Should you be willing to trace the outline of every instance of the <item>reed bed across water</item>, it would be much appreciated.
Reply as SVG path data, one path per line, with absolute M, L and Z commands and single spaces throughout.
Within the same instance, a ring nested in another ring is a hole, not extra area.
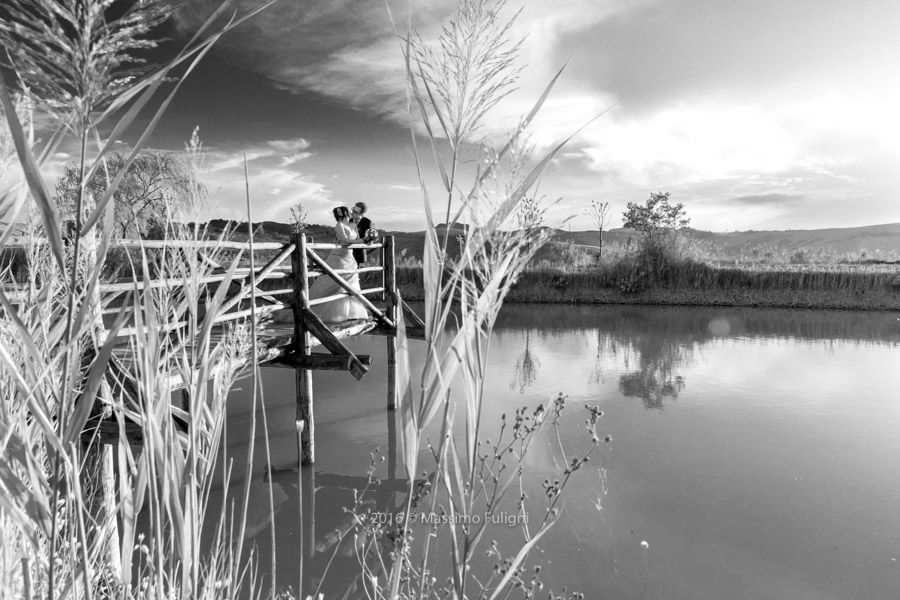
M 626 270 L 605 269 L 574 271 L 557 268 L 526 269 L 511 289 L 506 301 L 513 302 L 649 304 L 826 308 L 881 310 L 900 310 L 900 268 L 885 268 L 881 265 L 866 267 L 839 265 L 812 268 L 756 269 L 752 267 L 735 267 L 723 268 L 704 265 L 693 266 L 670 273 L 664 278 L 653 281 L 635 281 Z M 422 268 L 407 265 L 397 268 L 397 279 L 404 297 L 414 299 L 422 297 Z

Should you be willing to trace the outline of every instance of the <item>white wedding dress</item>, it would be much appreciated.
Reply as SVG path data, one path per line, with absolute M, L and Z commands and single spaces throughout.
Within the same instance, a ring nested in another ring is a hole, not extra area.
M 342 298 L 323 304 L 314 307 L 314 311 L 324 323 L 337 323 L 352 319 L 363 319 L 368 318 L 368 311 L 357 299 L 352 297 L 330 277 L 323 274 L 315 279 L 310 289 L 310 298 L 315 299 L 338 294 L 343 294 Z M 355 272 L 340 276 L 355 289 L 361 290 L 359 276 L 356 272 L 357 265 L 350 248 L 338 248 L 331 251 L 325 260 L 329 267 L 338 270 L 351 270 Z M 359 242 L 357 231 L 353 226 L 339 222 L 335 226 L 335 233 L 340 244 L 347 244 Z

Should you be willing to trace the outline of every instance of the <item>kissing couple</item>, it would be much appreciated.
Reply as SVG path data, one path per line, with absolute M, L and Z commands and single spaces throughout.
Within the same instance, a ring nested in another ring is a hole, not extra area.
M 364 216 L 367 211 L 367 205 L 363 202 L 358 202 L 350 209 L 343 205 L 332 209 L 336 223 L 334 229 L 339 245 L 328 254 L 326 264 L 331 268 L 342 272 L 340 276 L 355 290 L 360 290 L 359 276 L 357 269 L 363 267 L 367 259 L 365 249 L 349 249 L 351 244 L 370 243 L 378 239 L 378 232 L 371 225 L 371 220 Z M 321 305 L 318 313 L 323 322 L 328 323 L 342 322 L 347 320 L 368 318 L 368 311 L 357 299 L 351 296 L 335 281 L 328 276 L 323 274 L 316 278 L 309 290 L 310 299 L 333 297 L 329 302 Z

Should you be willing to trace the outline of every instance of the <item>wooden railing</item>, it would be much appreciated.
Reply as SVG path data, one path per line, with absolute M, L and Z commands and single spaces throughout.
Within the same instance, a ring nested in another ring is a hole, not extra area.
M 292 310 L 294 335 L 275 336 L 264 340 L 258 350 L 258 361 L 293 368 L 296 374 L 296 407 L 302 464 L 312 463 L 314 455 L 314 428 L 312 386 L 312 372 L 316 370 L 346 370 L 359 380 L 365 375 L 373 361 L 371 356 L 357 355 L 348 349 L 341 340 L 358 334 L 371 333 L 386 336 L 388 380 L 387 407 L 392 411 L 397 405 L 396 369 L 397 341 L 397 320 L 401 310 L 411 318 L 406 330 L 410 337 L 424 339 L 424 323 L 402 300 L 398 292 L 395 267 L 394 238 L 389 236 L 379 243 L 346 245 L 310 242 L 305 235 L 297 234 L 287 243 L 262 243 L 183 241 L 117 241 L 112 248 L 177 251 L 195 254 L 210 270 L 190 283 L 208 286 L 230 280 L 230 284 L 237 287 L 222 300 L 212 324 L 222 324 L 254 315 L 258 318 L 281 311 Z M 139 279 L 102 283 L 97 286 L 102 305 L 112 303 L 125 294 L 182 286 L 188 282 L 184 278 L 170 277 Z M 380 250 L 380 265 L 349 269 L 334 269 L 315 252 L 339 248 L 349 249 Z M 342 299 L 348 295 L 356 299 L 366 310 L 369 318 L 328 326 L 312 309 Z M 250 252 L 264 265 L 254 269 L 243 267 L 226 269 L 207 256 L 210 249 Z M 310 280 L 328 276 L 345 292 L 318 298 L 310 298 Z M 381 273 L 372 287 L 358 289 L 344 279 L 343 275 Z M 105 430 L 99 422 L 95 426 L 103 441 L 116 442 L 119 427 L 111 422 Z M 158 326 L 156 330 L 163 333 L 186 332 L 188 321 L 173 321 Z M 133 336 L 141 330 L 131 324 L 106 333 L 120 337 Z M 7 295 L 13 301 L 24 301 L 24 295 L 9 289 Z M 122 308 L 109 307 L 96 317 L 100 321 L 104 314 L 120 313 Z M 181 386 L 178 376 L 171 375 L 172 390 Z M 277 282 L 273 289 L 262 289 L 261 284 L 268 281 Z M 384 304 L 383 310 L 372 302 L 377 298 Z M 6 248 L 21 247 L 26 244 L 8 244 Z M 312 352 L 319 345 L 328 352 Z M 264 258 L 258 252 L 275 253 Z M 185 336 L 180 343 L 192 343 Z M 247 301 L 257 304 L 246 308 Z
M 287 243 L 257 243 L 221 241 L 165 240 L 122 240 L 114 242 L 109 248 L 156 250 L 178 250 L 197 253 L 201 260 L 214 267 L 210 273 L 190 282 L 204 286 L 220 283 L 230 276 L 225 269 L 203 253 L 209 250 L 227 250 L 258 253 L 276 251 L 275 255 L 253 273 L 246 267 L 235 269 L 230 277 L 232 284 L 240 287 L 224 300 L 213 324 L 222 323 L 250 316 L 250 309 L 232 310 L 252 297 L 263 304 L 257 308 L 257 316 L 295 308 L 294 287 L 292 282 L 305 274 L 306 281 L 324 276 L 330 277 L 346 292 L 310 300 L 305 308 L 326 304 L 351 295 L 361 302 L 373 319 L 381 325 L 392 327 L 394 322 L 373 305 L 369 297 L 379 295 L 383 301 L 388 294 L 384 286 L 356 290 L 340 276 L 355 273 L 385 272 L 384 258 L 381 265 L 349 270 L 332 269 L 316 254 L 315 250 L 331 250 L 339 248 L 381 250 L 386 243 L 358 244 L 347 246 L 330 243 L 311 243 L 301 234 Z M 131 279 L 98 284 L 103 303 L 107 304 L 124 294 L 154 289 L 170 288 L 185 285 L 183 278 L 169 278 Z M 307 258 L 299 271 L 292 258 L 302 242 Z M 7 295 L 12 302 L 24 301 L 24 290 L 7 287 Z M 23 248 L 30 243 L 42 243 L 42 240 L 26 240 L 6 244 L 5 249 Z M 259 286 L 263 281 L 286 280 L 284 286 L 263 290 Z M 173 322 L 162 327 L 172 332 L 187 323 Z M 134 328 L 126 327 L 118 331 L 117 336 L 125 336 L 135 333 Z M 103 310 L 103 314 L 117 314 L 121 308 L 114 307 Z M 255 281 L 256 287 L 251 287 L 251 281 Z

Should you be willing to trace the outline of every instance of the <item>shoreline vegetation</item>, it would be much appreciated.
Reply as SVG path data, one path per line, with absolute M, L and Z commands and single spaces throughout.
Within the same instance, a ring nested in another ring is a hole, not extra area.
M 601 272 L 567 272 L 563 270 L 546 268 L 525 271 L 511 289 L 506 298 L 506 303 L 561 304 L 598 304 L 783 308 L 864 310 L 900 310 L 900 274 L 880 273 L 853 273 L 842 279 L 848 287 L 822 287 L 831 277 L 830 272 L 806 272 L 772 271 L 763 274 L 737 269 L 718 270 L 708 285 L 657 287 L 634 292 L 621 291 Z M 421 266 L 397 267 L 398 288 L 405 300 L 419 301 L 424 299 Z
M 564 232 L 557 230 L 551 241 L 537 252 L 507 294 L 506 303 L 605 304 L 871 310 L 900 310 L 900 266 L 895 238 L 900 226 L 884 225 L 834 230 L 833 237 L 845 241 L 838 249 L 800 243 L 802 232 L 746 232 L 742 234 L 720 234 L 682 229 L 676 239 L 648 250 L 637 233 L 621 229 L 604 232 L 602 248 L 585 243 L 598 240 L 598 232 Z M 421 257 L 425 233 L 388 231 L 383 234 L 395 236 L 398 253 L 397 275 L 399 290 L 404 299 L 415 301 L 425 299 Z M 291 225 L 268 221 L 254 224 L 255 238 L 260 241 L 287 241 Z M 211 220 L 207 225 L 212 233 L 226 229 L 234 240 L 244 240 L 249 229 L 246 222 Z M 879 233 L 883 248 L 862 248 L 863 239 L 853 238 L 860 231 Z M 331 229 L 311 223 L 304 231 L 318 241 L 331 241 Z M 728 236 L 738 236 L 742 247 L 739 251 L 723 245 Z M 461 239 L 466 231 L 455 227 L 451 232 Z M 821 231 L 811 231 L 812 239 L 821 237 Z M 448 252 L 451 260 L 459 257 Z

